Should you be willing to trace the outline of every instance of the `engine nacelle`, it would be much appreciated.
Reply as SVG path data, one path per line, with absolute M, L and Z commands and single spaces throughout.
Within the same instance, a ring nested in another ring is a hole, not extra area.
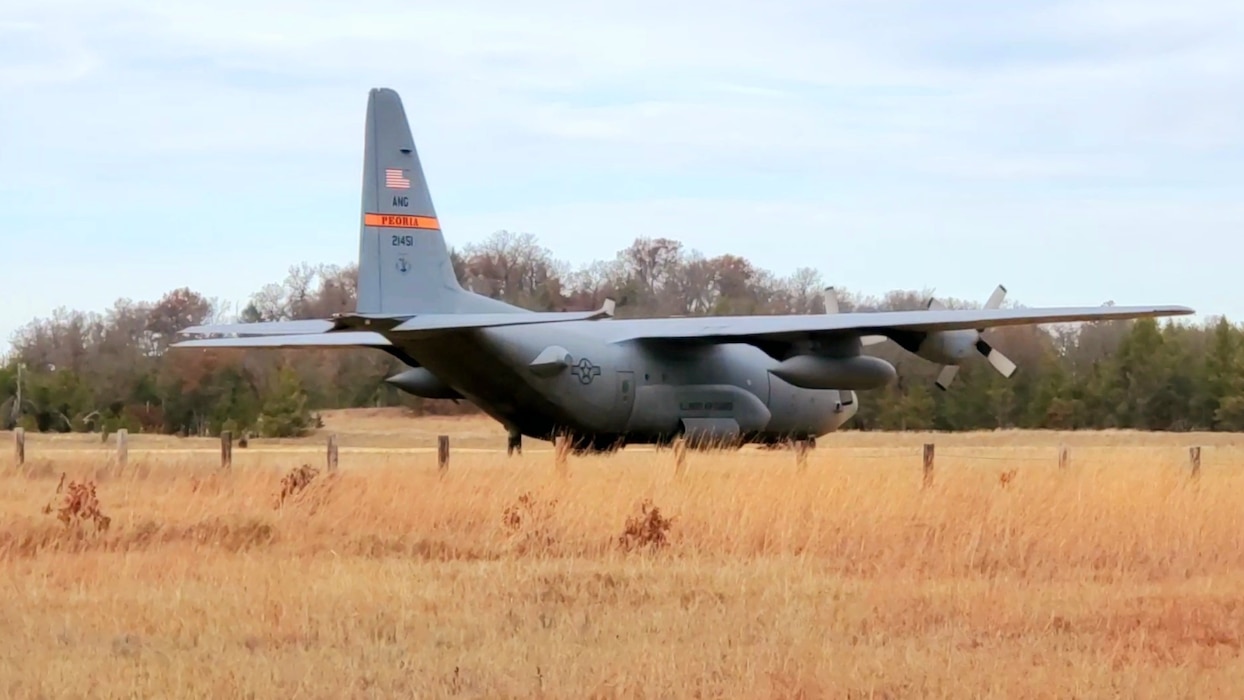
M 976 344 L 980 338 L 979 333 L 973 329 L 930 332 L 915 350 L 914 354 L 924 359 L 943 365 L 957 365 L 977 351 Z
M 386 382 L 408 393 L 422 398 L 435 399 L 462 399 L 463 397 L 425 368 L 417 367 L 402 372 L 386 379 Z
M 893 365 L 883 359 L 864 355 L 840 358 L 806 354 L 790 357 L 775 368 L 770 370 L 772 374 L 797 387 L 811 389 L 868 390 L 882 387 L 896 380 L 897 373 Z

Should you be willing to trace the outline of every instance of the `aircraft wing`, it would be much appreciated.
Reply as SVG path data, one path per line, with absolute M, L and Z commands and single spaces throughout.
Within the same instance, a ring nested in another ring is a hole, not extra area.
M 867 312 L 844 314 L 729 317 L 725 316 L 666 319 L 649 319 L 608 326 L 618 330 L 611 337 L 613 342 L 644 340 L 707 342 L 746 342 L 750 340 L 779 340 L 804 338 L 821 335 L 886 336 L 908 332 L 924 333 L 965 329 L 980 329 L 1003 326 L 1118 320 L 1193 314 L 1195 310 L 1180 306 L 1102 306 L 1011 309 L 943 310 Z
M 393 327 L 390 332 L 401 334 L 403 338 L 416 338 L 422 336 L 454 331 L 509 326 L 597 320 L 610 317 L 599 311 L 585 312 L 535 312 L 523 314 L 502 313 L 498 314 L 425 314 L 413 317 Z
M 285 335 L 262 335 L 186 340 L 172 345 L 171 348 L 292 348 L 390 347 L 390 341 L 381 334 L 368 331 L 345 331 L 333 333 L 291 334 Z

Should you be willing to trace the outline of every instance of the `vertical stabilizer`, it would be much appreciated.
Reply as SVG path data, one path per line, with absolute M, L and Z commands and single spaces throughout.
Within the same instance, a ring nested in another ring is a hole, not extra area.
M 390 89 L 374 88 L 369 93 L 365 131 L 357 312 L 391 314 L 495 312 L 522 309 L 466 291 L 458 283 L 399 94 Z

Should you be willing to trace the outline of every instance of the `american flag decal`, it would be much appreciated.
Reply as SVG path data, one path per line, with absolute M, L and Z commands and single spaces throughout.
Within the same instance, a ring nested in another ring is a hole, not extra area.
M 410 189 L 410 180 L 403 175 L 403 171 L 399 169 L 385 169 L 385 182 L 387 187 L 395 189 Z

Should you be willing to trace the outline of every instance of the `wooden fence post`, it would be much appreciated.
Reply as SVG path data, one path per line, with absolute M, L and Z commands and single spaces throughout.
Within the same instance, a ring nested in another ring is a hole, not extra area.
M 927 488 L 932 485 L 934 473 L 934 464 L 935 448 L 933 443 L 926 443 L 923 447 L 923 487 Z
M 116 434 L 116 448 L 117 464 L 120 469 L 126 469 L 128 458 L 128 433 L 127 429 L 119 429 Z
M 25 432 L 23 427 L 17 427 L 14 432 L 16 465 L 23 466 L 25 458 Z
M 220 440 L 221 438 L 221 467 L 225 469 L 231 468 L 232 460 L 232 448 L 233 444 L 232 435 L 232 431 L 221 431 Z
M 1066 446 L 1061 446 L 1059 452 L 1059 468 L 1064 469 L 1068 468 L 1070 463 L 1069 448 Z
M 1189 448 L 1189 452 L 1191 467 L 1191 477 L 1194 479 L 1199 478 L 1201 463 L 1201 446 L 1194 446 Z
M 438 435 L 438 470 L 443 474 L 448 470 L 450 455 L 449 435 Z
M 335 472 L 338 467 L 338 449 L 337 436 L 333 434 L 328 435 L 327 450 L 327 472 Z

